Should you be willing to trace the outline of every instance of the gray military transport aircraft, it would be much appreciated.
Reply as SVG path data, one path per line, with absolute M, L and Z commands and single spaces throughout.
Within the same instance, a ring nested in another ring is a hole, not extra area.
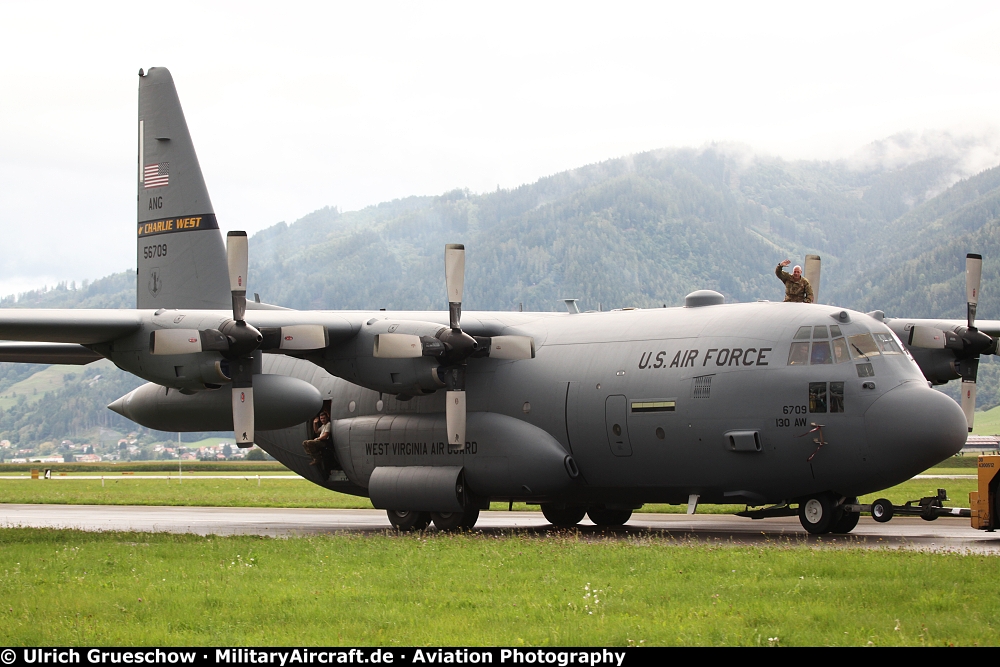
M 826 305 L 768 302 L 724 304 L 722 295 L 705 289 L 687 295 L 684 307 L 603 312 L 463 312 L 464 246 L 445 247 L 446 312 L 296 311 L 247 300 L 247 234 L 232 231 L 224 244 L 171 76 L 165 67 L 139 72 L 137 310 L 0 310 L 0 361 L 85 364 L 103 357 L 149 382 L 109 405 L 111 409 L 149 428 L 171 431 L 234 430 L 239 446 L 255 443 L 291 469 L 327 489 L 368 497 L 400 529 L 471 527 L 490 501 L 539 503 L 546 519 L 559 526 L 573 526 L 587 514 L 599 527 L 621 525 L 644 503 L 687 504 L 691 513 L 700 502 L 769 506 L 750 516 L 797 515 L 809 533 L 848 532 L 857 525 L 856 497 L 897 484 L 958 452 L 966 438 L 967 419 L 956 402 L 931 388 L 898 336 L 904 332 L 936 372 L 935 379 L 974 378 L 967 361 L 988 350 L 970 326 L 952 339 L 947 321 L 893 329 L 878 317 Z M 301 442 L 311 436 L 311 419 L 324 407 L 332 415 L 332 440 L 321 466 L 311 466 Z

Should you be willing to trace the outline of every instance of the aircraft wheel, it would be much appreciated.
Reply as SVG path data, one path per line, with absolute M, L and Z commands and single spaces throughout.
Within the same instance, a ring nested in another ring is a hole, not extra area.
M 605 527 L 615 527 L 623 525 L 629 520 L 632 514 L 632 509 L 605 509 L 591 508 L 587 510 L 587 514 L 591 520 L 598 526 Z
M 811 534 L 824 534 L 830 532 L 832 526 L 838 518 L 831 498 L 827 495 L 818 495 L 808 498 L 799 504 L 799 516 L 801 525 Z
M 445 513 L 431 512 L 430 516 L 437 528 L 442 531 L 453 531 L 463 529 L 471 529 L 475 524 L 479 516 L 479 508 L 469 508 L 462 512 L 453 512 Z
M 871 509 L 870 510 L 872 518 L 877 522 L 883 523 L 891 520 L 894 512 L 891 502 L 886 499 L 876 499 L 871 505 Z
M 390 522 L 395 529 L 405 532 L 423 530 L 427 528 L 431 520 L 430 514 L 425 512 L 387 510 L 387 515 Z
M 555 526 L 567 528 L 577 525 L 583 519 L 587 512 L 586 507 L 556 507 L 550 504 L 541 504 L 541 510 L 545 519 Z
M 844 512 L 840 518 L 832 527 L 830 532 L 834 533 L 843 534 L 849 533 L 858 525 L 861 515 L 857 512 Z

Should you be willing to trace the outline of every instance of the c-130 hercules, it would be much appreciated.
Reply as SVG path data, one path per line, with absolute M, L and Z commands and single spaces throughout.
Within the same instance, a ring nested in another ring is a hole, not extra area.
M 137 310 L 0 310 L 0 340 L 0 361 L 85 364 L 103 357 L 149 382 L 108 406 L 148 428 L 175 431 L 234 430 L 240 447 L 255 443 L 291 469 L 327 489 L 369 497 L 399 529 L 471 527 L 490 501 L 539 503 L 546 519 L 559 526 L 575 525 L 587 514 L 597 526 L 621 525 L 644 503 L 772 505 L 771 515 L 797 513 L 809 533 L 848 532 L 857 524 L 856 497 L 900 483 L 959 451 L 966 439 L 967 419 L 955 401 L 933 390 L 893 330 L 874 316 L 826 305 L 766 302 L 724 305 L 722 295 L 705 290 L 688 295 L 684 307 L 582 313 L 462 312 L 464 246 L 451 244 L 444 250 L 448 312 L 298 311 L 247 301 L 247 234 L 233 231 L 224 245 L 171 75 L 164 67 L 139 72 Z M 332 442 L 322 466 L 311 466 L 301 443 L 309 436 L 308 421 L 325 406 L 333 419 Z

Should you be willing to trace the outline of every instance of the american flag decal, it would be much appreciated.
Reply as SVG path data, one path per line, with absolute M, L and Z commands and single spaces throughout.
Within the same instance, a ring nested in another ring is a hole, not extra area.
M 151 188 L 167 186 L 169 179 L 169 162 L 162 162 L 162 163 L 147 165 L 144 166 L 143 178 L 144 184 L 147 189 Z

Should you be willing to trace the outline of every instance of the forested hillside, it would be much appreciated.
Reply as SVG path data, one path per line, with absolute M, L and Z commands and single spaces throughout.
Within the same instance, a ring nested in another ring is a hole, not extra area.
M 985 257 L 980 315 L 1000 319 L 1000 166 L 980 171 L 969 167 L 977 145 L 952 141 L 947 150 L 930 150 L 907 158 L 912 137 L 900 136 L 871 145 L 849 162 L 787 161 L 728 146 L 654 151 L 612 160 L 549 176 L 514 189 L 477 194 L 458 189 L 435 197 L 410 197 L 347 213 L 328 206 L 291 224 L 279 223 L 250 238 L 250 290 L 268 302 L 296 308 L 353 309 L 445 309 L 443 244 L 457 241 L 467 246 L 465 309 L 546 310 L 562 309 L 561 298 L 579 298 L 584 309 L 678 305 L 689 291 L 710 287 L 733 301 L 782 298 L 782 285 L 772 276 L 775 264 L 788 256 L 799 263 L 807 252 L 824 257 L 821 301 L 867 311 L 879 308 L 891 316 L 962 316 L 964 309 L 964 255 L 976 251 Z M 8 408 L 0 414 L 0 438 L 33 441 L 112 422 L 102 405 L 141 382 L 114 368 L 99 383 L 87 384 L 85 374 L 44 400 Z M 0 307 L 59 307 L 126 308 L 134 306 L 135 273 L 128 271 L 78 286 L 65 284 L 0 300 Z M 980 408 L 1000 404 L 1000 365 L 986 361 L 980 373 Z M 0 391 L 31 374 L 32 369 L 0 364 Z

